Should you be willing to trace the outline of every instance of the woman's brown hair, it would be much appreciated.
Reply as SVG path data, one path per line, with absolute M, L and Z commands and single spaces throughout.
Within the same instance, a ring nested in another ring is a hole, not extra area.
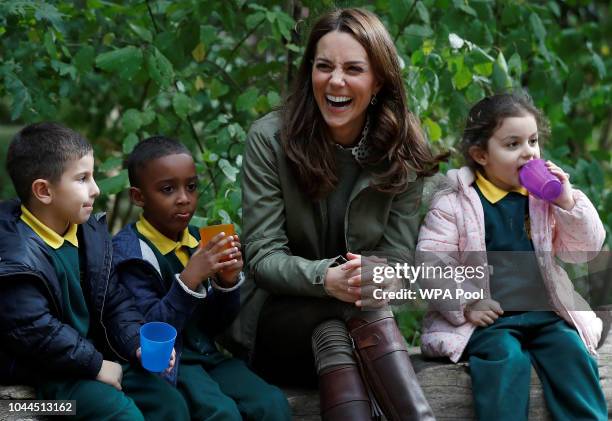
M 313 94 L 311 73 L 317 45 L 320 39 L 329 32 L 338 31 L 347 33 L 354 37 L 366 50 L 376 79 L 381 85 L 376 104 L 369 106 L 370 121 L 367 164 L 383 169 L 375 171 L 373 187 L 382 192 L 399 193 L 407 189 L 410 172 L 414 172 L 419 176 L 431 175 L 437 172 L 440 161 L 446 158 L 447 154 L 440 156 L 433 155 L 422 133 L 418 119 L 408 110 L 406 95 L 402 79 L 398 54 L 387 30 L 376 15 L 364 9 L 355 8 L 333 10 L 319 18 L 311 30 L 302 61 L 291 92 L 282 109 L 281 139 L 285 152 L 302 188 L 308 196 L 316 200 L 324 197 L 333 190 L 338 181 L 335 171 L 334 145 L 327 132 L 326 126 Z

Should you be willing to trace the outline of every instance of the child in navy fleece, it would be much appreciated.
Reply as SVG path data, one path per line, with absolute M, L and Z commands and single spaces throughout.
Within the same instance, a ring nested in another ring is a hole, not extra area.
M 242 258 L 238 236 L 229 236 L 221 233 L 199 249 L 199 231 L 189 223 L 196 209 L 198 196 L 195 164 L 189 151 L 183 144 L 165 137 L 157 136 L 145 140 L 138 144 L 127 161 L 131 201 L 144 210 L 138 221 L 126 227 L 114 237 L 114 257 L 120 280 L 133 294 L 147 321 L 162 321 L 172 324 L 177 330 L 177 363 L 167 379 L 175 384 L 189 407 L 193 419 L 241 420 L 243 416 L 248 419 L 275 420 L 290 419 L 290 411 L 285 397 L 278 388 L 269 385 L 249 370 L 243 362 L 221 353 L 213 342 L 214 337 L 232 321 L 239 309 L 239 287 L 242 282 Z

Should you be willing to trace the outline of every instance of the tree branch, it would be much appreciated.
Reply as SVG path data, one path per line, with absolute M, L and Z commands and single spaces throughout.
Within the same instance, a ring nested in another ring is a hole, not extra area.
M 157 34 L 159 33 L 159 29 L 158 29 L 156 21 L 151 8 L 149 0 L 146 0 L 146 4 L 148 12 L 153 24 L 156 35 Z
M 399 38 L 402 33 L 402 29 L 406 24 L 408 22 L 411 20 L 414 14 L 416 4 L 417 0 L 415 0 L 407 13 L 405 17 L 400 24 L 398 28 L 398 31 L 393 40 L 393 43 L 396 44 Z

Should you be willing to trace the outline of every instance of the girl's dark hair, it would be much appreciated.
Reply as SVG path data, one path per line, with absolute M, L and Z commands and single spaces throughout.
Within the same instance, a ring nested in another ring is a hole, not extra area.
M 408 109 L 398 55 L 389 33 L 376 15 L 364 9 L 348 8 L 331 11 L 319 18 L 311 30 L 299 70 L 290 93 L 282 109 L 281 141 L 290 164 L 303 191 L 314 200 L 324 197 L 335 188 L 338 182 L 334 157 L 334 145 L 327 132 L 325 123 L 314 97 L 311 77 L 313 62 L 318 42 L 326 34 L 335 31 L 348 33 L 363 46 L 367 53 L 375 76 L 382 86 L 377 95 L 377 104 L 369 106 L 370 126 L 368 142 L 369 157 L 366 163 L 379 169 L 374 176 L 373 187 L 382 192 L 399 193 L 407 189 L 410 172 L 415 172 L 420 176 L 431 175 L 438 171 L 438 163 L 448 155 L 434 156 L 422 133 L 418 120 Z
M 474 170 L 481 170 L 480 165 L 472 159 L 469 152 L 470 148 L 476 146 L 486 151 L 489 140 L 497 129 L 501 126 L 504 119 L 508 117 L 522 117 L 530 114 L 535 118 L 538 129 L 538 138 L 541 143 L 550 135 L 549 123 L 541 111 L 535 107 L 531 98 L 527 92 L 520 90 L 515 92 L 497 94 L 483 98 L 470 109 L 461 141 L 460 148 L 467 165 Z

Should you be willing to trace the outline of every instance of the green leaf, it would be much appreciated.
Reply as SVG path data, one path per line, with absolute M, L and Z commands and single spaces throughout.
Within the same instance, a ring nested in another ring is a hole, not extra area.
M 504 56 L 502 52 L 500 51 L 496 59 L 496 64 L 500 67 L 503 72 L 507 74 L 508 70 L 507 62 L 506 61 Z
M 222 83 L 217 79 L 213 79 L 213 80 L 210 85 L 210 94 L 212 99 L 217 99 L 222 96 L 228 93 L 230 88 L 226 85 Z
M 402 23 L 406 18 L 411 7 L 415 0 L 390 0 L 389 5 L 390 15 L 391 19 L 398 23 Z
M 488 77 L 492 74 L 493 68 L 493 63 L 489 62 L 485 62 L 487 63 L 480 63 L 473 66 L 473 68 L 476 74 L 483 76 Z
M 247 89 L 244 93 L 239 96 L 236 102 L 236 109 L 239 111 L 246 111 L 254 107 L 258 97 L 258 89 L 253 87 Z
M 58 59 L 58 55 L 56 47 L 54 38 L 51 32 L 46 32 L 44 36 L 44 45 L 47 52 L 52 59 Z
M 151 43 L 153 39 L 152 32 L 147 29 L 143 27 L 136 25 L 132 23 L 129 23 L 129 26 L 136 35 L 137 35 L 143 40 L 149 43 Z
M 597 70 L 599 78 L 602 80 L 605 79 L 606 75 L 606 67 L 602 59 L 597 53 L 593 52 L 592 56 L 593 64 Z
M 421 25 L 411 24 L 404 31 L 404 35 L 407 36 L 415 36 L 424 38 L 429 37 L 433 35 L 433 30 L 428 26 Z
M 219 168 L 220 168 L 223 173 L 231 182 L 235 182 L 236 181 L 236 177 L 239 172 L 239 170 L 238 169 L 231 165 L 229 161 L 225 159 L 220 159 L 218 163 Z
M 268 102 L 270 106 L 270 107 L 274 107 L 278 106 L 281 102 L 281 98 L 277 92 L 275 91 L 269 91 L 267 95 Z
M 496 60 L 493 67 L 492 79 L 494 90 L 501 90 L 513 87 L 512 86 L 512 81 L 508 74 L 508 68 L 507 63 L 504 56 L 502 52 L 500 51 Z
M 156 82 L 157 85 L 164 89 L 169 87 L 172 83 L 174 76 L 174 70 L 172 65 L 168 59 L 156 48 L 152 46 L 151 52 L 147 58 L 147 65 L 148 73 L 152 80 Z
M 276 21 L 276 25 L 279 31 L 282 35 L 285 40 L 291 40 L 292 36 L 291 34 L 291 30 L 293 26 L 292 21 L 288 21 L 281 19 L 277 19 Z
M 453 83 L 457 90 L 460 90 L 466 87 L 471 83 L 472 79 L 472 73 L 467 66 L 464 65 L 457 71 L 453 77 Z
M 32 99 L 28 90 L 21 80 L 11 73 L 5 76 L 5 81 L 6 89 L 10 92 L 12 97 L 11 114 L 11 120 L 15 120 L 20 117 L 25 107 L 31 104 Z
M 128 187 L 128 174 L 126 169 L 123 169 L 115 176 L 104 179 L 98 182 L 98 185 L 101 192 L 106 195 L 116 194 L 123 190 L 124 188 Z
M 146 109 L 145 111 L 141 112 L 142 127 L 146 126 L 150 124 L 155 120 L 156 114 L 154 110 L 150 109 Z
M 203 155 L 203 160 L 208 163 L 214 163 L 218 161 L 219 160 L 219 156 L 215 153 L 211 152 L 210 150 L 206 150 L 204 154 Z
M 558 4 L 553 1 L 549 1 L 548 4 L 548 6 L 552 13 L 558 18 L 561 16 L 561 11 Z
M 423 122 L 424 125 L 428 133 L 429 139 L 429 140 L 433 141 L 437 141 L 441 138 L 442 132 L 442 131 L 439 125 L 435 122 L 429 118 L 426 118 Z
M 84 74 L 91 72 L 94 62 L 94 57 L 95 51 L 92 46 L 86 45 L 78 50 L 78 51 L 74 56 L 72 60 L 73 64 L 79 73 Z
M 183 93 L 178 93 L 173 96 L 172 103 L 174 109 L 176 113 L 182 120 L 186 120 L 190 112 L 191 106 L 191 101 L 189 97 Z
M 130 133 L 129 135 L 124 138 L 122 145 L 122 149 L 125 154 L 130 154 L 136 145 L 139 141 L 138 137 L 135 133 Z
M 466 98 L 469 103 L 473 104 L 482 99 L 485 95 L 483 88 L 477 83 L 472 83 L 468 88 L 465 93 Z
M 194 215 L 188 224 L 199 227 L 207 226 L 208 224 L 208 218 L 204 218 L 200 216 Z
M 60 76 L 70 75 L 71 79 L 74 80 L 76 79 L 76 68 L 70 64 L 65 63 L 55 60 L 51 60 L 51 64 L 52 68 L 58 72 Z
M 101 69 L 110 72 L 117 72 L 121 79 L 130 80 L 142 66 L 143 55 L 141 50 L 133 46 L 129 46 L 120 49 L 100 54 L 96 58 L 96 65 Z
M 532 29 L 537 39 L 542 42 L 545 40 L 546 34 L 546 30 L 539 16 L 535 13 L 531 13 L 529 17 L 529 21 Z
M 565 114 L 569 114 L 571 111 L 572 103 L 568 95 L 564 95 L 563 97 L 562 104 L 563 111 Z
M 60 32 L 63 32 L 64 30 L 62 19 L 63 15 L 57 10 L 57 8 L 48 2 L 37 2 L 35 8 L 35 12 L 34 16 L 36 20 L 46 20 L 50 22 L 54 27 L 54 28 Z
M 128 133 L 132 133 L 137 131 L 142 125 L 141 113 L 135 109 L 129 109 L 124 112 L 121 122 L 124 132 Z
M 458 9 L 474 17 L 477 17 L 477 14 L 475 10 L 471 7 L 467 5 L 467 1 L 465 0 L 453 0 L 454 6 Z
M 430 23 L 430 17 L 427 8 L 422 1 L 418 1 L 416 4 L 416 9 L 421 20 L 427 24 L 429 25 Z
M 232 222 L 231 218 L 228 212 L 222 209 L 221 208 L 218 212 L 218 215 L 221 219 L 221 223 L 224 224 L 231 224 Z
M 589 163 L 588 170 L 588 175 L 592 185 L 598 190 L 604 189 L 603 188 L 605 177 L 604 173 L 600 165 L 594 161 Z
M 254 28 L 261 22 L 266 19 L 266 14 L 261 12 L 257 12 L 250 15 L 245 19 L 246 27 L 250 30 Z
M 510 58 L 507 63 L 509 72 L 514 74 L 517 79 L 521 79 L 520 78 L 522 74 L 522 66 L 521 57 L 516 53 L 514 53 Z
M 111 170 L 119 167 L 122 165 L 123 159 L 120 157 L 110 157 L 105 161 L 98 167 L 98 171 L 105 173 Z
M 217 38 L 218 30 L 214 27 L 210 25 L 200 25 L 200 40 L 205 46 L 209 46 L 215 42 Z

